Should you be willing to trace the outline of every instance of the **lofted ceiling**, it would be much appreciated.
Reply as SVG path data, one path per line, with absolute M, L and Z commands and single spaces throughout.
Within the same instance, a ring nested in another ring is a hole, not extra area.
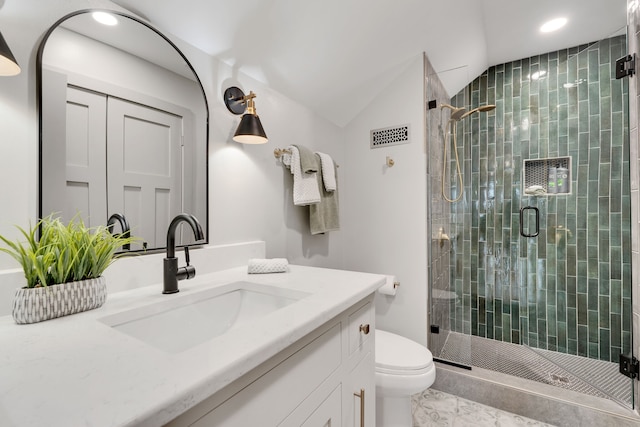
M 119 5 L 146 18 L 157 27 L 174 35 L 306 106 L 340 126 L 346 125 L 368 105 L 375 96 L 403 72 L 407 65 L 422 52 L 426 53 L 452 96 L 490 66 L 605 38 L 625 31 L 627 0 L 406 0 L 113 0 Z M 570 22 L 556 33 L 541 34 L 538 29 L 545 20 L 565 16 Z

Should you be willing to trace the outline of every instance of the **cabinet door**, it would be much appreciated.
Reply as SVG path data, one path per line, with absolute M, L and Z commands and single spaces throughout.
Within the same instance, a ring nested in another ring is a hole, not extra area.
M 342 427 L 341 419 L 342 417 L 341 396 L 341 390 L 339 385 L 309 417 L 300 427 Z
M 231 427 L 278 426 L 310 395 L 335 371 L 341 366 L 341 355 L 340 324 L 337 324 L 236 394 L 191 425 L 195 427 Z M 313 413 L 310 409 L 306 414 Z M 299 421 L 294 425 L 300 425 Z
M 373 352 L 369 351 L 350 373 L 343 385 L 344 391 L 343 404 L 344 402 L 343 425 L 346 427 L 375 427 L 375 368 L 373 356 Z

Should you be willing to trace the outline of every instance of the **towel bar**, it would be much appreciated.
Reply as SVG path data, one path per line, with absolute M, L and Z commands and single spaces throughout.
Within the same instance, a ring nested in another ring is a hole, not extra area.
M 276 159 L 280 159 L 283 154 L 291 154 L 291 151 L 287 149 L 275 148 L 273 152 L 274 156 Z M 338 163 L 334 166 L 339 167 Z
M 275 148 L 273 154 L 274 152 L 274 157 L 278 159 L 284 154 L 291 154 L 291 151 L 287 149 L 285 149 Z

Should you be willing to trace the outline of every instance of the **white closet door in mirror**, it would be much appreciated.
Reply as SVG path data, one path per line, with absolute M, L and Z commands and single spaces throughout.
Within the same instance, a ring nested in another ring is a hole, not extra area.
M 93 226 L 106 224 L 106 167 L 105 162 L 106 142 L 105 133 L 106 99 L 105 95 L 69 87 L 67 93 L 66 138 L 66 201 L 62 215 L 64 219 L 69 220 L 78 213 L 86 224 Z M 79 209 L 77 212 L 70 209 Z
M 182 117 L 150 107 L 110 97 L 108 101 L 107 140 L 107 173 L 109 177 L 108 200 L 108 212 L 122 212 L 131 224 L 137 224 L 132 230 L 132 235 L 141 239 L 134 247 L 139 250 L 145 242 L 148 247 L 164 247 L 168 226 L 172 218 L 182 211 L 182 180 L 181 176 L 182 154 Z
M 57 91 L 60 96 L 50 96 L 46 98 L 60 105 L 49 105 L 54 113 L 43 117 L 48 131 L 46 144 L 43 148 L 44 167 L 48 169 L 47 191 L 42 193 L 42 204 L 47 207 L 47 212 L 60 217 L 65 223 L 78 215 L 86 225 L 93 227 L 102 224 L 106 224 L 106 119 L 106 95 L 67 86 L 66 75 L 46 70 L 45 77 L 49 83 L 48 91 Z

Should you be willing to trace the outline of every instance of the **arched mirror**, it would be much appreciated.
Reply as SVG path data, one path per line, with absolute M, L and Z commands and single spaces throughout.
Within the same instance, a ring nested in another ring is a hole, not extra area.
M 130 250 L 165 248 L 168 225 L 173 217 L 182 212 L 191 213 L 199 219 L 208 237 L 207 216 L 208 199 L 207 175 L 208 106 L 203 87 L 191 64 L 170 40 L 151 26 L 131 16 L 111 11 L 83 10 L 64 16 L 48 31 L 39 49 L 37 59 L 40 132 L 40 165 L 39 216 L 44 217 L 52 213 L 66 221 L 78 216 L 89 226 L 106 225 L 111 217 L 124 216 L 133 236 L 139 239 Z M 191 232 L 176 238 L 181 245 L 193 243 Z M 121 221 L 115 221 L 114 230 L 120 230 Z

